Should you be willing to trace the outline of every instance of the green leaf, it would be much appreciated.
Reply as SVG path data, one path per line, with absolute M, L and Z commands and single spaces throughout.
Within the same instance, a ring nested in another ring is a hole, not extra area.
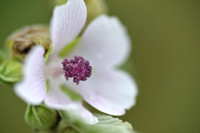
M 63 58 L 67 56 L 66 55 L 70 53 L 77 45 L 80 41 L 80 38 L 77 38 L 70 43 L 65 46 L 59 53 L 59 57 Z
M 98 129 L 97 133 L 98 131 L 98 133 L 102 132 L 107 133 L 133 133 L 131 124 L 127 122 L 124 122 L 121 120 L 120 119 L 111 117 L 112 116 L 103 115 L 97 114 L 99 115 L 96 115 L 99 121 L 99 123 L 95 125 L 93 125 L 93 129 Z
M 122 122 L 120 119 L 111 117 L 111 116 L 99 114 L 96 115 L 99 121 L 98 123 L 93 125 L 89 125 L 84 122 L 79 118 L 75 117 L 74 115 L 64 111 L 61 111 L 59 112 L 61 116 L 65 122 L 65 124 L 64 125 L 62 121 L 62 130 L 63 131 L 58 133 L 72 133 L 72 131 L 75 131 L 79 133 L 133 133 L 132 125 L 127 122 Z M 71 132 L 65 132 L 65 130 L 63 130 L 63 127 L 64 128 L 68 130 L 70 126 Z M 67 126 L 64 126 L 65 125 Z
M 72 100 L 77 101 L 82 101 L 82 97 L 79 95 L 75 93 L 71 90 L 70 89 L 63 85 L 60 86 L 60 87 L 63 92 L 69 96 Z
M 4 82 L 14 83 L 20 81 L 22 78 L 22 64 L 20 62 L 12 60 L 7 60 L 3 61 L 0 65 L 0 80 L 2 80 Z

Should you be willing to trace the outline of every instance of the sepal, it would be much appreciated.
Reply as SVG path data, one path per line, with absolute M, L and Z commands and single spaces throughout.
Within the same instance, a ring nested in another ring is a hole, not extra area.
M 43 105 L 36 106 L 28 105 L 25 115 L 25 119 L 26 123 L 32 127 L 33 129 L 40 130 L 46 130 L 51 128 L 56 124 L 57 120 L 57 113 L 56 111 L 49 108 Z
M 134 132 L 130 123 L 126 122 L 124 122 L 121 120 L 120 119 L 111 117 L 111 116 L 99 114 L 96 114 L 96 118 L 97 117 L 99 121 L 97 124 L 91 125 L 87 124 L 79 118 L 78 118 L 70 113 L 65 111 L 59 111 L 60 115 L 64 121 L 62 121 L 62 126 L 58 127 L 60 128 L 59 131 L 63 131 L 59 133 L 80 133 L 80 132 L 87 133 L 134 133 Z M 70 129 L 70 132 L 69 131 Z

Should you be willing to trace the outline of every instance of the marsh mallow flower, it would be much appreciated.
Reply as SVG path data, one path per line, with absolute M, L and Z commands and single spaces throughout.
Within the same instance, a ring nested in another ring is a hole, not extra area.
M 53 51 L 46 64 L 44 56 L 45 52 L 43 47 L 38 45 L 32 48 L 32 49 L 25 60 L 24 71 L 24 80 L 17 84 L 15 88 L 17 95 L 30 104 L 35 105 L 41 104 L 43 102 L 49 107 L 60 110 L 68 110 L 84 118 L 87 122 L 92 123 L 98 122 L 97 118 L 91 114 L 88 110 L 85 109 L 80 101 L 74 101 L 60 89 L 61 84 L 65 86 L 81 96 L 82 96 L 85 101 L 100 111 L 112 115 L 123 115 L 126 109 L 130 109 L 135 104 L 135 100 L 137 93 L 136 85 L 134 81 L 126 72 L 117 69 L 118 66 L 122 65 L 127 58 L 130 52 L 130 41 L 126 30 L 116 17 L 109 17 L 105 15 L 100 16 L 93 21 L 86 29 L 80 41 L 72 51 L 63 59 L 59 58 L 58 54 L 61 49 L 75 39 L 82 29 L 86 20 L 87 12 L 85 4 L 83 0 L 69 0 L 66 4 L 61 6 L 57 6 L 54 10 L 53 16 L 51 20 L 50 31 L 53 49 Z M 48 85 L 46 87 L 46 81 L 48 81 Z

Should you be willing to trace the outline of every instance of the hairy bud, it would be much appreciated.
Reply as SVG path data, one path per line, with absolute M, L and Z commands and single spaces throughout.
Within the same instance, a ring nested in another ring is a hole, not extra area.
M 49 47 L 51 42 L 49 32 L 49 28 L 45 26 L 29 26 L 24 28 L 23 28 L 17 31 L 10 36 L 7 41 L 6 44 L 9 48 L 11 51 L 13 57 L 16 58 L 23 60 L 27 53 L 28 53 L 32 46 L 37 45 L 42 45 L 47 51 Z

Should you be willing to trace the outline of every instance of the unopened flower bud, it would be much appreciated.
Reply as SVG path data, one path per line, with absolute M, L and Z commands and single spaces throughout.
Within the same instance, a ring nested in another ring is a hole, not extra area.
M 28 53 L 32 46 L 37 45 L 41 45 L 47 50 L 49 47 L 51 42 L 49 32 L 49 28 L 46 26 L 30 26 L 23 28 L 17 31 L 9 37 L 6 43 L 6 44 L 9 48 L 11 51 L 13 57 L 19 59 L 23 60 L 27 53 Z
M 57 121 L 57 114 L 55 110 L 50 109 L 43 105 L 35 106 L 31 106 L 30 104 L 27 108 L 25 115 L 25 120 L 27 124 L 31 126 L 31 127 L 35 129 L 42 130 L 49 129 L 55 125 Z
M 87 24 L 88 24 L 94 19 L 98 16 L 102 14 L 107 13 L 108 9 L 107 11 L 107 7 L 106 4 L 104 0 L 85 0 L 85 1 L 87 8 L 88 15 L 87 20 Z

